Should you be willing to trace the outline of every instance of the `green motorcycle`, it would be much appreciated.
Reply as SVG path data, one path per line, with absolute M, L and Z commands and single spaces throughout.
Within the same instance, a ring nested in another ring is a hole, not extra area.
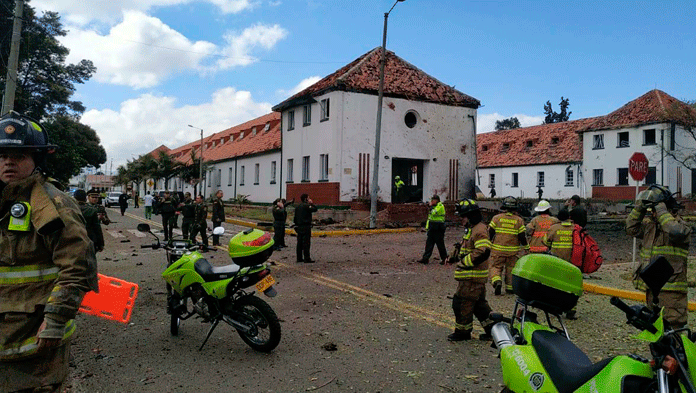
M 277 292 L 273 286 L 275 282 L 266 263 L 273 251 L 274 242 L 270 234 L 257 229 L 250 229 L 239 233 L 230 240 L 227 251 L 235 264 L 224 266 L 213 266 L 198 250 L 207 251 L 207 246 L 194 243 L 186 239 L 171 239 L 163 245 L 152 232 L 148 224 L 139 224 L 137 230 L 152 234 L 158 241 L 149 245 L 142 245 L 141 248 L 164 249 L 167 253 L 167 269 L 161 274 L 167 285 L 168 302 L 167 311 L 170 315 L 170 334 L 177 336 L 181 321 L 195 316 L 211 324 L 206 337 L 199 350 L 202 349 L 219 323 L 224 322 L 236 329 L 242 340 L 254 350 L 264 352 L 270 352 L 279 344 L 281 336 L 281 327 L 278 317 L 269 304 L 254 294 L 257 291 L 269 297 L 275 297 Z M 224 228 L 216 227 L 212 234 L 220 235 L 224 233 Z
M 491 332 L 501 360 L 505 388 L 502 392 L 607 393 L 647 392 L 670 393 L 696 393 L 693 382 L 696 377 L 696 347 L 688 328 L 672 330 L 663 319 L 661 309 L 653 307 L 654 312 L 641 305 L 629 306 L 614 296 L 609 302 L 626 314 L 627 322 L 641 331 L 638 338 L 649 342 L 652 359 L 646 359 L 638 355 L 616 356 L 594 363 L 571 341 L 561 315 L 575 307 L 582 292 L 582 276 L 578 268 L 563 260 L 547 254 L 531 254 L 519 259 L 513 271 L 513 288 L 517 297 L 511 319 L 498 314 L 491 315 L 496 322 Z M 656 305 L 659 292 L 673 273 L 672 267 L 664 257 L 657 257 L 640 274 L 654 295 Z M 545 316 L 545 324 L 540 323 L 532 308 L 541 310 Z

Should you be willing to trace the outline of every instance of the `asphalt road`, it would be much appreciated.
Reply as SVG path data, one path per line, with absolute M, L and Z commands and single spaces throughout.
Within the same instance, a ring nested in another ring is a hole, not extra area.
M 151 238 L 135 231 L 136 224 L 143 222 L 142 209 L 130 209 L 124 217 L 113 208 L 108 212 L 114 223 L 105 228 L 106 250 L 98 255 L 100 273 L 140 284 L 140 288 L 130 323 L 126 325 L 82 314 L 78 316 L 78 332 L 74 341 L 70 392 L 312 392 L 485 392 L 502 390 L 502 377 L 496 351 L 486 342 L 475 341 L 452 343 L 446 340 L 454 325 L 450 298 L 456 287 L 451 267 L 432 262 L 428 265 L 413 263 L 421 254 L 426 234 L 416 233 L 322 238 L 312 238 L 312 257 L 319 262 L 312 264 L 295 263 L 295 238 L 287 238 L 288 247 L 270 257 L 279 296 L 266 299 L 280 317 L 283 331 L 280 345 L 270 354 L 257 353 L 247 347 L 230 327 L 220 325 L 202 350 L 198 351 L 209 326 L 193 319 L 182 321 L 179 337 L 170 337 L 164 284 L 160 277 L 166 261 L 164 251 L 141 250 L 139 245 L 151 243 Z M 647 353 L 643 345 L 629 337 L 637 332 L 626 326 L 619 312 L 609 306 L 607 297 L 585 294 L 580 302 L 580 320 L 568 322 L 568 329 L 579 346 L 595 360 L 614 354 L 630 352 Z M 513 304 L 512 296 L 494 297 L 490 291 L 488 297 L 494 310 L 510 314 Z M 215 266 L 231 263 L 224 251 L 210 252 L 207 257 Z M 227 230 L 223 244 L 242 227 L 225 224 Z M 454 243 L 461 233 L 448 229 L 447 245 Z M 475 321 L 476 336 L 481 329 Z

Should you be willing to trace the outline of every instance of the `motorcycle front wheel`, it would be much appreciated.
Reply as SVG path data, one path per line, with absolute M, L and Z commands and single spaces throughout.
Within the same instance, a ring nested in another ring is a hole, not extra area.
M 262 352 L 270 352 L 279 344 L 281 336 L 281 328 L 279 320 L 276 314 L 270 306 L 263 300 L 255 296 L 248 296 L 238 300 L 234 305 L 236 312 L 243 315 L 245 320 L 244 323 L 252 328 L 250 332 L 246 332 L 236 329 L 243 341 L 253 349 Z
M 170 314 L 170 334 L 173 336 L 178 336 L 180 324 L 180 314 L 179 310 L 177 306 L 181 303 L 181 299 L 178 295 L 174 294 L 170 297 L 170 303 L 169 308 Z

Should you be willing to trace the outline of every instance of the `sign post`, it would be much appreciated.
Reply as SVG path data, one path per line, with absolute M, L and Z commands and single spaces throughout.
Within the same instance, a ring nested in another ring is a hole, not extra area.
M 630 176 L 636 181 L 636 188 L 634 201 L 637 197 L 639 192 L 639 185 L 640 181 L 644 180 L 648 172 L 649 167 L 647 157 L 641 152 L 635 152 L 630 158 L 628 163 Z M 634 268 L 636 264 L 636 239 L 634 236 L 633 240 L 632 261 Z

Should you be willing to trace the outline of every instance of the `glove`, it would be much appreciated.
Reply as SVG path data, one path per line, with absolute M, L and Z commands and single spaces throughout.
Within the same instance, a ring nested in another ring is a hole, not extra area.
M 43 329 L 38 332 L 37 338 L 54 339 L 62 339 L 65 332 L 65 323 L 55 318 L 50 314 L 46 314 L 44 317 L 44 322 L 42 325 Z

